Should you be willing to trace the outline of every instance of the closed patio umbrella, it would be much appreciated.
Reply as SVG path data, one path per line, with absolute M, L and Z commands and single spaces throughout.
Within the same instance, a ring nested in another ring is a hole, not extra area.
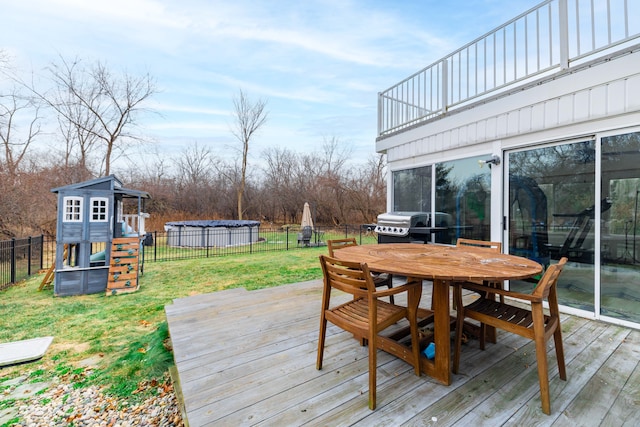
M 308 247 L 313 233 L 313 221 L 311 215 L 309 204 L 306 201 L 303 208 L 303 211 L 301 225 L 301 233 L 298 234 L 298 244 L 303 244 Z
M 302 217 L 301 226 L 302 227 L 309 227 L 313 228 L 313 222 L 310 210 L 309 202 L 305 202 L 304 204 Z

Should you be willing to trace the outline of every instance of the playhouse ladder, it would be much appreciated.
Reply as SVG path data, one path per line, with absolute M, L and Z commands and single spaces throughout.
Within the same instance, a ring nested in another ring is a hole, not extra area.
M 137 291 L 139 287 L 138 281 L 140 241 L 140 237 L 129 237 L 125 238 L 114 238 L 111 247 L 111 254 L 106 292 L 106 296 Z
M 52 285 L 54 279 L 55 263 L 55 259 L 47 271 L 39 287 L 38 291 L 42 291 L 43 289 L 48 288 Z M 67 258 L 68 252 L 68 244 L 64 244 L 63 260 Z

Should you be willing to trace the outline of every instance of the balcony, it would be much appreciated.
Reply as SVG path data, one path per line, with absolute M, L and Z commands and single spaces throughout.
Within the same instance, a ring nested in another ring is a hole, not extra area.
M 378 139 L 409 129 L 470 106 L 542 83 L 548 79 L 639 49 L 640 21 L 629 17 L 640 16 L 640 2 L 629 0 L 547 0 L 380 93 L 378 97 Z

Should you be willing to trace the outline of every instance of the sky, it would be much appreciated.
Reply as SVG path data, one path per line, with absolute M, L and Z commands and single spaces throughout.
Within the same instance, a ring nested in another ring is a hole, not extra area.
M 267 101 L 268 120 L 251 142 L 250 154 L 254 160 L 271 147 L 305 153 L 320 152 L 324 140 L 337 139 L 341 149 L 350 152 L 353 159 L 365 159 L 374 154 L 377 129 L 377 94 L 469 42 L 540 3 L 536 0 L 326 0 L 286 1 L 232 0 L 0 0 L 0 9 L 4 18 L 0 30 L 0 49 L 9 55 L 12 65 L 25 76 L 42 73 L 45 68 L 62 57 L 67 60 L 80 59 L 86 64 L 101 62 L 114 72 L 141 76 L 148 73 L 155 79 L 158 91 L 146 106 L 156 113 L 141 116 L 138 130 L 155 145 L 144 145 L 145 152 L 157 151 L 162 156 L 176 156 L 194 142 L 221 157 L 237 157 L 237 143 L 231 131 L 234 120 L 233 101 L 241 89 L 251 101 Z M 40 144 L 53 144 L 53 137 Z

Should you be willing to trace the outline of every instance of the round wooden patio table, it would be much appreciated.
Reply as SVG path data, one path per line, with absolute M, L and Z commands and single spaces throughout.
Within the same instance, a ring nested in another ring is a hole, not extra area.
M 432 299 L 434 331 L 435 355 L 434 362 L 422 357 L 421 362 L 422 371 L 446 385 L 451 384 L 451 369 L 449 288 L 451 283 L 462 281 L 497 281 L 528 278 L 542 272 L 542 266 L 535 261 L 512 255 L 498 253 L 479 248 L 450 246 L 434 244 L 423 244 L 399 243 L 395 244 L 378 244 L 351 246 L 336 250 L 334 254 L 337 259 L 365 263 L 372 271 L 389 273 L 413 278 L 433 281 L 433 292 Z

